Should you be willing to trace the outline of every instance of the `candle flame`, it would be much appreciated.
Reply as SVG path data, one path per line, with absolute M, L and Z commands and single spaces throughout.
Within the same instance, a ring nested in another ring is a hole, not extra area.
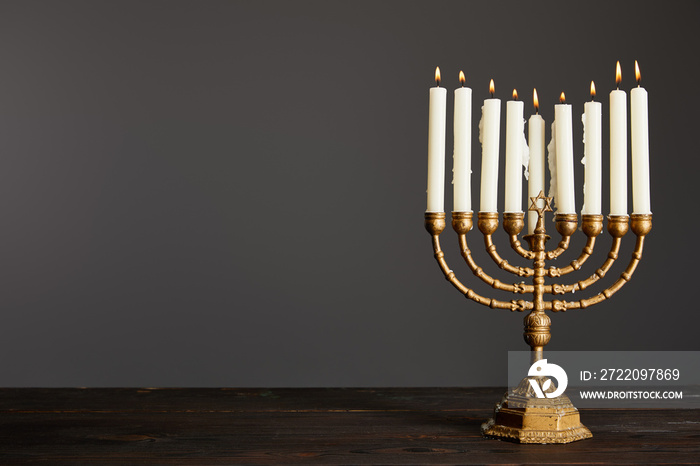
M 490 80 L 489 91 L 492 98 L 494 94 L 495 93 L 495 89 L 494 80 L 492 79 Z
M 438 88 L 441 80 L 441 75 L 439 67 L 436 67 L 435 74 L 435 80 Z
M 459 80 L 461 85 L 464 86 L 466 80 L 463 71 L 460 71 L 459 76 Z
M 591 81 L 590 92 L 592 98 L 595 98 L 596 94 L 596 90 L 595 86 L 594 81 Z
M 639 68 L 638 62 L 635 59 L 635 75 L 637 84 L 639 85 L 641 80 L 641 74 Z
M 536 112 L 537 114 L 539 110 L 539 102 L 537 93 L 536 89 L 533 89 L 533 101 Z
M 565 94 L 566 93 L 562 92 L 559 99 L 561 104 L 564 104 L 565 102 Z
M 518 98 L 518 94 L 516 89 L 513 89 L 513 93 L 512 94 L 513 100 L 517 100 Z
M 621 69 L 619 60 L 618 62 L 617 60 L 616 69 L 616 84 L 619 89 L 619 84 L 621 83 L 622 77 Z

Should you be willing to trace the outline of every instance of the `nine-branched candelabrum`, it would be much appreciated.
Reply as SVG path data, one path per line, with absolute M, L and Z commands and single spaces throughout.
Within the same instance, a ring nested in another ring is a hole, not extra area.
M 578 226 L 578 216 L 574 214 L 555 214 L 555 223 L 561 238 L 557 248 L 547 251 L 545 246 L 549 238 L 545 231 L 544 212 L 552 211 L 551 200 L 541 192 L 537 197 L 532 197 L 529 210 L 537 212 L 539 216 L 534 233 L 523 237 L 528 243 L 529 251 L 522 246 L 519 236 L 524 226 L 524 212 L 503 213 L 503 226 L 510 238 L 510 246 L 523 258 L 532 261 L 532 267 L 513 266 L 500 256 L 492 239 L 499 223 L 498 212 L 478 212 L 477 227 L 483 235 L 487 252 L 500 268 L 521 278 L 519 283 L 505 283 L 488 275 L 475 261 L 467 244 L 467 235 L 473 226 L 473 212 L 452 212 L 452 225 L 458 237 L 461 254 L 474 275 L 493 288 L 519 295 L 532 295 L 532 300 L 520 299 L 500 300 L 483 296 L 463 284 L 448 265 L 440 245 L 439 236 L 445 228 L 445 212 L 425 212 L 425 227 L 432 237 L 434 255 L 447 280 L 468 298 L 488 307 L 522 312 L 529 311 L 524 320 L 525 328 L 524 337 L 531 349 L 533 363 L 543 358 L 543 348 L 550 340 L 550 319 L 545 311 L 557 312 L 589 307 L 608 299 L 630 280 L 641 258 L 645 236 L 650 232 L 652 223 L 650 214 L 617 215 L 608 217 L 607 230 L 614 240 L 603 264 L 588 278 L 571 284 L 547 283 L 548 279 L 552 282 L 581 268 L 593 252 L 596 239 L 603 231 L 603 215 L 582 215 L 581 229 L 587 237 L 587 242 L 578 258 L 565 267 L 546 267 L 546 262 L 556 258 L 566 251 Z M 509 394 L 497 405 L 495 418 L 483 426 L 484 433 L 530 443 L 563 443 L 590 437 L 590 432 L 578 421 L 578 413 L 568 399 L 556 401 L 551 399 L 533 400 L 527 384 L 521 383 L 519 388 Z M 559 299 L 562 295 L 584 290 L 605 276 L 618 257 L 622 240 L 630 226 L 637 238 L 635 248 L 628 266 L 616 281 L 603 291 L 590 297 L 571 301 Z M 527 284 L 521 279 L 532 276 L 532 284 Z M 520 394 L 519 403 L 513 402 Z

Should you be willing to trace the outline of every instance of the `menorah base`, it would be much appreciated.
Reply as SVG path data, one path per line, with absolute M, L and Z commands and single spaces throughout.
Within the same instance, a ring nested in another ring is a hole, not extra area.
M 501 401 L 495 407 L 494 417 L 481 426 L 483 435 L 521 443 L 549 444 L 554 443 L 568 443 L 593 437 L 590 430 L 581 424 L 578 410 L 573 405 L 568 397 L 564 395 L 554 398 L 536 398 L 532 392 L 529 382 L 530 377 L 523 379 L 517 388 L 505 394 Z

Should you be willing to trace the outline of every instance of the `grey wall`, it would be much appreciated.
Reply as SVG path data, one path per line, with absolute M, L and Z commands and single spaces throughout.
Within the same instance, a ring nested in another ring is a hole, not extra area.
M 423 227 L 427 157 L 427 96 L 438 64 L 451 95 L 461 68 L 474 91 L 474 123 L 492 77 L 504 102 L 516 86 L 530 112 L 532 87 L 538 87 L 544 119 L 551 124 L 554 103 L 563 89 L 579 115 L 593 78 L 603 102 L 614 85 L 615 60 L 623 62 L 624 90 L 634 86 L 633 61 L 639 60 L 650 101 L 653 230 L 636 276 L 615 298 L 594 308 L 553 315 L 552 350 L 697 350 L 696 263 L 700 106 L 697 21 L 700 4 L 692 1 L 485 2 L 91 1 L 15 1 L 0 4 L 0 386 L 424 386 L 505 384 L 507 350 L 527 349 L 522 339 L 522 316 L 468 302 L 444 280 L 433 259 L 429 238 Z M 443 234 L 449 261 L 459 276 L 485 294 L 460 260 L 453 231 Z M 471 244 L 477 259 L 498 278 L 511 280 L 489 264 L 475 232 Z M 584 276 L 602 262 L 611 239 L 605 235 Z M 474 197 L 478 201 L 479 147 L 475 137 Z M 577 206 L 582 204 L 582 166 L 576 162 Z M 581 126 L 575 125 L 576 159 L 582 155 Z M 621 256 L 626 263 L 633 245 L 628 237 Z M 583 239 L 578 237 L 569 257 L 577 255 Z M 495 238 L 504 249 L 507 239 L 501 231 Z

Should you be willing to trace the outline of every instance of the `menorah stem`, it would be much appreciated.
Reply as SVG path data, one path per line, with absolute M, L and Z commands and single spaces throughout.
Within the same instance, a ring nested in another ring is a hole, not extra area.
M 534 254 L 533 273 L 533 310 L 524 319 L 525 326 L 524 339 L 531 348 L 531 362 L 533 363 L 543 358 L 543 348 L 551 339 L 550 329 L 551 319 L 545 313 L 545 304 L 544 300 L 546 268 L 546 243 L 549 238 L 544 227 L 544 215 L 542 211 L 539 216 L 534 234 L 524 236 L 529 243 L 530 249 Z
M 520 382 L 516 388 L 506 393 L 495 409 L 494 417 L 482 425 L 482 431 L 485 435 L 514 440 L 524 443 L 566 443 L 591 437 L 590 431 L 581 424 L 578 412 L 565 394 L 555 398 L 537 398 L 533 392 L 533 384 L 538 385 L 543 392 L 547 388 L 542 385 L 547 378 L 529 375 Z M 544 347 L 551 338 L 550 330 L 551 320 L 545 312 L 547 305 L 544 300 L 545 288 L 545 277 L 549 275 L 545 267 L 546 261 L 551 257 L 556 257 L 568 247 L 569 238 L 576 228 L 577 219 L 575 214 L 557 214 L 557 230 L 563 237 L 557 249 L 548 253 L 545 246 L 549 239 L 544 224 L 544 213 L 552 199 L 545 198 L 542 191 L 538 197 L 546 199 L 546 206 L 534 207 L 538 198 L 531 198 L 533 202 L 531 209 L 538 211 L 538 220 L 534 233 L 523 237 L 528 241 L 533 259 L 533 309 L 524 319 L 525 326 L 524 339 L 531 348 L 531 366 L 542 359 Z

